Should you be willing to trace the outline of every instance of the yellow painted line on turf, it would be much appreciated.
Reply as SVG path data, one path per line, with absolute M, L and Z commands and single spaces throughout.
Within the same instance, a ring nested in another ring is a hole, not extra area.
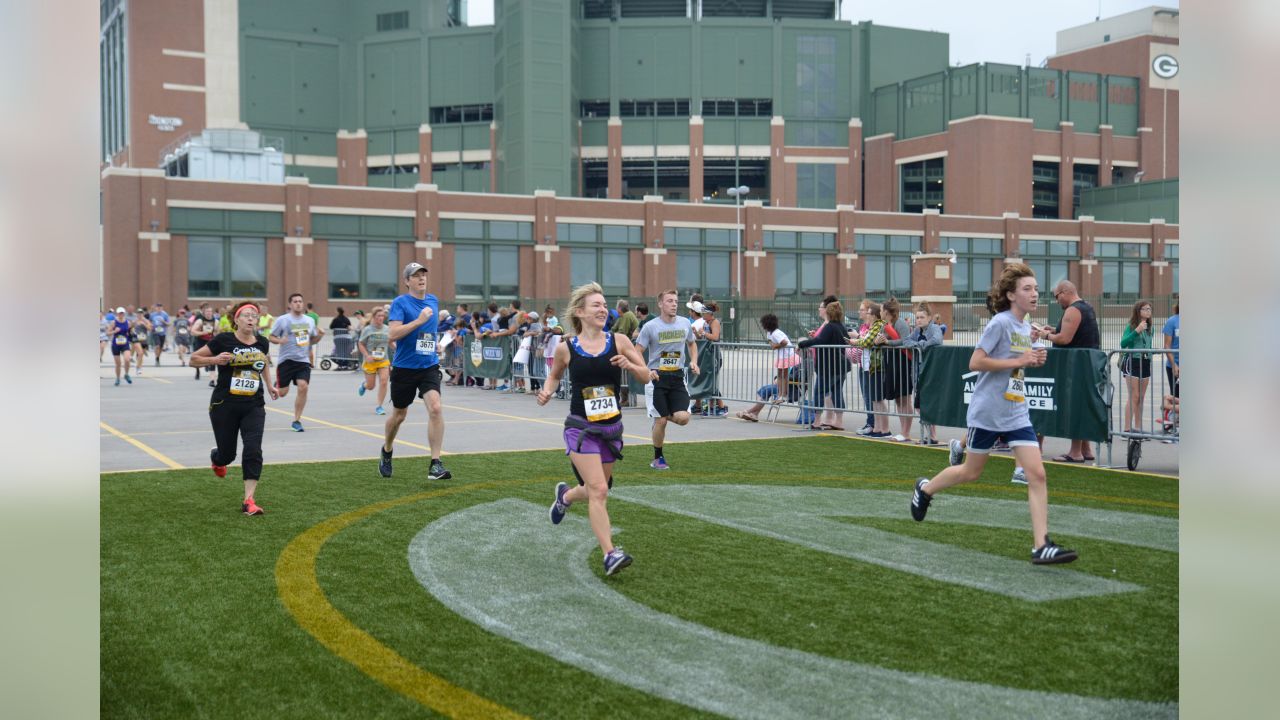
M 185 467 L 147 445 L 124 433 L 100 421 L 100 427 L 115 436 L 129 443 L 164 464 L 170 469 L 181 470 Z
M 318 581 L 315 567 L 318 556 L 325 543 L 337 533 L 357 522 L 379 512 L 398 506 L 486 487 L 497 487 L 509 483 L 487 482 L 436 490 L 378 503 L 325 520 L 294 538 L 279 556 L 275 571 L 278 591 L 283 604 L 299 625 L 333 653 L 376 681 L 438 713 L 454 718 L 524 718 L 520 714 L 473 693 L 417 666 L 358 627 L 329 603 Z
M 464 407 L 458 406 L 446 405 L 442 403 L 442 407 L 457 410 L 482 414 L 505 418 L 506 419 L 543 424 L 552 425 L 563 428 L 563 422 L 513 415 L 497 412 Z M 643 441 L 651 441 L 652 437 L 633 435 L 624 433 L 623 437 Z
M 379 439 L 381 441 L 385 441 L 385 436 L 382 434 L 377 434 L 349 426 L 326 421 L 304 415 L 301 419 L 311 423 L 343 430 Z M 397 444 L 424 450 L 430 452 L 430 447 L 417 444 L 397 438 L 396 442 Z M 266 407 L 267 410 L 287 416 L 292 418 L 294 413 L 274 408 Z

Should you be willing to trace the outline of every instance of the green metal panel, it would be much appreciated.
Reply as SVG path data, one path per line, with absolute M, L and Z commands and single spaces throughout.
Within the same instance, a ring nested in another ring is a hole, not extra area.
M 395 181 L 395 176 L 389 175 L 369 175 L 366 182 L 368 187 L 392 189 L 396 188 Z
M 771 122 L 770 118 L 752 118 L 748 119 L 740 119 L 738 132 L 741 145 L 770 145 L 771 141 L 770 134 Z M 841 126 L 847 128 L 847 120 Z M 845 137 L 847 138 L 847 131 Z
M 371 237 L 396 238 L 413 238 L 413 219 L 400 217 L 362 216 L 362 228 L 365 235 Z M 409 180 L 415 180 L 416 176 L 409 174 Z
M 419 127 L 415 125 L 414 127 L 405 129 L 398 129 L 394 131 L 394 137 L 395 149 L 397 153 L 417 152 L 419 148 Z
M 310 183 L 314 185 L 337 185 L 337 168 L 297 166 L 290 166 L 290 172 L 296 171 L 309 179 Z
M 702 96 L 720 98 L 772 98 L 773 52 L 773 25 L 766 20 L 736 20 L 718 19 L 703 21 L 701 29 L 701 48 L 699 60 Z
M 432 152 L 462 150 L 462 125 L 437 125 L 432 127 Z
M 1058 130 L 1061 117 L 1063 81 L 1061 71 L 1047 68 L 1026 68 L 1027 82 L 1028 112 L 1034 123 L 1035 130 Z
M 691 29 L 687 21 L 665 22 L 656 21 L 642 25 L 632 23 L 618 28 L 619 46 L 619 86 L 616 93 L 618 98 L 689 98 L 691 94 Z
M 169 228 L 171 232 L 191 231 L 189 232 L 218 231 L 225 231 L 225 211 L 205 209 L 181 208 L 172 208 L 169 212 Z
M 227 229 L 233 232 L 262 233 L 280 233 L 283 229 L 283 213 L 273 212 L 247 211 L 226 211 Z
M 735 120 L 722 118 L 704 118 L 704 145 L 733 145 L 736 140 Z
M 876 88 L 947 69 L 949 65 L 949 36 L 945 33 L 875 25 L 867 20 L 855 26 L 861 37 L 862 54 L 866 61 L 858 69 L 862 75 L 862 85 L 865 89 L 867 102 Z M 893 132 L 892 127 L 877 132 Z
M 464 166 L 462 173 L 463 185 L 462 190 L 469 192 L 488 192 L 490 184 L 490 171 L 488 168 L 474 169 L 469 166 Z
M 1161 218 L 1170 223 L 1179 223 L 1179 179 L 1173 178 L 1165 180 L 1092 188 L 1082 191 L 1078 215 L 1092 215 L 1098 221 L 1137 222 L 1144 223 L 1153 218 Z
M 1074 123 L 1074 132 L 1097 133 L 1101 118 L 1102 105 L 1100 101 L 1102 89 L 1101 84 L 1102 76 L 1092 73 L 1073 72 L 1067 72 L 1068 110 L 1066 119 Z
M 394 149 L 394 132 L 389 130 L 387 131 L 372 131 L 368 132 L 367 143 L 367 155 L 388 155 L 393 153 Z
M 609 75 L 610 59 L 609 27 L 582 27 L 578 32 L 578 38 L 575 44 L 577 49 L 577 61 L 574 67 L 579 74 L 577 91 L 580 98 L 597 100 L 608 99 L 610 95 Z
M 676 118 L 672 119 L 658 119 L 654 122 L 656 133 L 656 142 L 660 145 L 688 145 L 690 136 L 688 119 L 683 118 Z
M 242 116 L 250 126 L 271 125 L 292 126 L 296 120 L 291 101 L 291 72 L 293 43 L 245 36 L 242 48 L 245 66 L 242 81 Z
M 1021 68 L 1011 65 L 989 63 L 984 66 L 985 76 L 985 95 L 986 103 L 985 114 L 1009 117 L 1022 117 L 1022 75 Z
M 867 137 L 889 133 L 900 135 L 899 120 L 899 88 L 896 84 L 877 88 L 873 94 L 873 122 L 871 131 L 867 133 Z
M 299 130 L 288 133 L 285 138 L 285 147 L 288 152 L 302 154 L 335 157 L 337 153 L 335 132 L 322 130 Z M 278 133 L 264 128 L 264 132 L 269 135 Z M 283 131 L 278 134 L 285 134 Z
M 462 33 L 433 33 L 428 39 L 428 58 L 430 97 L 429 105 L 433 107 L 492 103 L 494 98 L 493 71 L 494 37 L 491 31 Z
M 352 3 L 348 0 L 272 0 L 272 2 L 239 2 L 238 19 L 242 30 L 263 31 L 277 31 L 312 34 L 334 37 L 345 37 L 352 31 L 350 15 Z
M 582 120 L 582 144 L 585 146 L 607 146 L 608 140 L 608 128 L 607 119 Z
M 958 119 L 973 116 L 979 114 L 979 75 L 980 65 L 972 64 L 948 71 L 949 105 L 950 103 L 949 119 Z
M 467 124 L 463 126 L 463 149 L 470 150 L 490 149 L 490 130 L 489 123 L 485 122 L 483 123 Z
M 293 94 L 296 113 L 294 124 L 301 127 L 326 128 L 336 129 L 339 125 L 339 47 L 335 45 L 298 43 L 293 52 Z
M 946 131 L 946 114 L 945 95 L 946 77 L 944 73 L 936 73 L 907 81 L 902 84 L 903 100 L 903 115 L 904 137 L 913 137 Z
M 442 191 L 462 191 L 462 177 L 463 173 L 460 167 L 456 165 L 452 165 L 442 170 L 433 170 L 432 177 L 432 182 L 437 185 L 438 189 Z
M 1136 77 L 1107 76 L 1107 120 L 1113 127 L 1114 135 L 1136 136 L 1138 124 L 1139 98 L 1139 83 Z
M 382 128 L 411 125 L 415 127 L 422 121 L 420 104 L 422 79 L 419 57 L 420 40 L 415 39 L 365 44 L 363 74 L 365 126 L 369 128 Z
M 622 145 L 652 145 L 656 143 L 655 121 L 647 118 L 628 118 L 623 120 L 622 129 Z
M 358 216 L 321 214 L 311 214 L 311 231 L 313 236 L 325 238 L 334 237 L 354 237 L 360 235 L 360 220 Z M 382 176 L 372 176 L 370 180 L 374 179 Z

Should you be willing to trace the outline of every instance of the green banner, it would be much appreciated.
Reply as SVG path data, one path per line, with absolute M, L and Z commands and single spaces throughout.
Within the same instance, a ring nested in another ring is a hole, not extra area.
M 510 377 L 513 353 L 509 336 L 493 338 L 471 339 L 463 349 L 463 366 L 465 374 L 471 377 L 505 379 Z
M 1026 394 L 1032 424 L 1038 433 L 1052 437 L 1088 440 L 1106 442 L 1108 435 L 1107 421 L 1109 389 L 1105 354 L 1099 350 L 1081 349 L 1051 349 L 1044 367 L 1026 369 Z M 978 373 L 969 370 L 969 360 L 975 348 L 960 346 L 938 346 L 924 352 L 919 381 L 920 413 L 923 422 L 950 427 L 966 427 L 968 404 Z
M 714 343 L 705 340 L 696 342 L 700 374 L 695 375 L 691 372 L 687 372 L 688 382 L 688 388 L 691 399 L 701 399 L 718 395 L 718 375 L 721 360 L 719 348 Z

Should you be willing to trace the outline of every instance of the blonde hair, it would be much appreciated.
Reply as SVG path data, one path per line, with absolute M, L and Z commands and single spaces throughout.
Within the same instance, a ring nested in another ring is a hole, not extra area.
M 586 308 L 586 299 L 593 294 L 605 295 L 602 288 L 597 282 L 590 282 L 575 289 L 572 293 L 566 311 L 569 317 L 573 335 L 579 335 L 582 330 L 582 321 L 577 315 L 577 311 Z
M 825 312 L 828 320 L 834 323 L 842 323 L 844 318 L 843 307 L 839 301 L 834 301 L 827 304 Z

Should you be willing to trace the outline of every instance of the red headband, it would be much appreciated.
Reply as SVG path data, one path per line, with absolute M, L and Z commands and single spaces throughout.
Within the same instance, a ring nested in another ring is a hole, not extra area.
M 236 319 L 247 309 L 252 308 L 256 312 L 260 313 L 260 309 L 255 305 L 251 303 L 242 306 L 236 311 L 234 315 Z

